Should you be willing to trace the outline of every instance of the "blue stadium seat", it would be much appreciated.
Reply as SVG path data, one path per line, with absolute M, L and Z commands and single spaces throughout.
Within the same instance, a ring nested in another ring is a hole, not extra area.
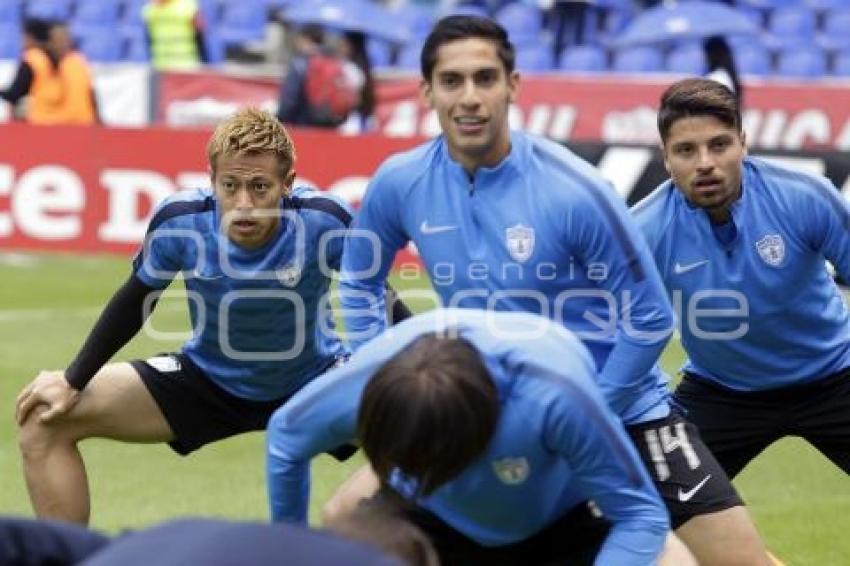
M 756 43 L 752 43 L 739 46 L 733 48 L 734 61 L 739 74 L 762 75 L 767 75 L 771 74 L 771 58 L 769 53 L 765 47 Z
M 133 62 L 142 63 L 150 61 L 150 56 L 148 42 L 144 35 L 131 35 L 126 38 L 125 41 L 123 56 L 121 58 L 126 61 Z
M 542 15 L 538 7 L 525 3 L 516 2 L 507 5 L 498 11 L 495 18 L 508 32 L 512 42 L 516 45 L 526 45 L 539 41 L 542 27 Z
M 385 41 L 371 37 L 366 37 L 366 48 L 370 64 L 373 67 L 385 67 L 390 65 L 392 56 L 392 45 Z
M 559 70 L 570 72 L 602 72 L 607 70 L 607 54 L 603 47 L 593 45 L 580 45 L 568 47 L 563 50 L 560 59 Z
M 844 8 L 848 6 L 847 0 L 803 0 L 803 3 L 813 10 L 819 11 L 823 11 Z
M 659 72 L 663 70 L 663 58 L 660 50 L 653 47 L 646 46 L 626 49 L 616 52 L 611 69 L 616 72 L 629 73 L 654 72 Z
M 523 71 L 529 71 L 536 72 L 552 70 L 553 64 L 553 57 L 552 48 L 545 43 L 541 44 L 540 43 L 533 45 L 522 45 L 516 48 L 516 69 Z
M 396 65 L 397 68 L 405 70 L 418 71 L 420 70 L 420 56 L 422 46 L 420 42 L 411 42 L 402 49 L 399 53 Z
M 98 31 L 93 28 L 84 35 L 78 38 L 79 48 L 90 62 L 116 62 L 120 60 L 122 55 L 122 40 L 113 30 L 105 29 Z
M 801 45 L 813 43 L 817 24 L 816 14 L 811 10 L 802 6 L 780 8 L 774 11 L 769 18 L 768 31 L 772 45 L 781 50 L 790 45 Z
M 844 77 L 850 77 L 850 50 L 847 50 L 836 53 L 833 62 L 831 73 L 833 76 Z
M 666 69 L 668 72 L 688 75 L 703 75 L 706 71 L 706 62 L 705 53 L 702 44 L 688 44 L 677 47 L 668 54 L 666 61 Z
M 221 18 L 217 25 L 219 35 L 226 45 L 238 45 L 250 41 L 263 39 L 267 20 L 265 6 L 261 0 L 238 0 L 238 1 L 224 3 Z
M 742 6 L 747 6 L 764 10 L 773 10 L 786 7 L 799 5 L 799 0 L 738 0 L 737 3 Z
M 77 2 L 71 21 L 72 25 L 76 24 L 87 25 L 113 25 L 118 21 L 121 8 L 120 3 L 116 0 L 102 0 L 92 1 L 87 1 Z
M 0 0 L 0 25 L 11 24 L 18 25 L 21 19 L 21 5 L 19 0 Z
M 838 9 L 831 10 L 825 14 L 822 33 L 817 36 L 817 43 L 824 49 L 831 51 L 836 51 L 850 49 L 850 7 L 846 7 Z
M 27 17 L 37 18 L 51 20 L 69 21 L 71 16 L 72 0 L 29 0 L 25 5 L 25 13 Z
M 783 51 L 779 54 L 776 71 L 778 75 L 790 77 L 805 78 L 819 77 L 825 75 L 827 69 L 825 53 L 820 49 L 814 46 L 810 46 L 806 48 L 800 47 L 796 47 Z
M 199 11 L 206 27 L 209 28 L 217 28 L 222 18 L 223 9 L 221 0 L 199 0 L 198 3 Z
M 460 5 L 456 5 L 452 6 L 447 10 L 441 14 L 441 16 L 456 15 L 467 15 L 485 17 L 490 18 L 490 13 L 486 8 L 482 6 L 474 4 L 464 4 Z
M 408 2 L 409 3 L 403 3 L 387 10 L 388 12 L 398 25 L 408 31 L 411 38 L 418 39 L 423 39 L 427 36 L 431 29 L 435 19 L 435 15 L 434 11 L 421 5 Z
M 14 23 L 4 23 L 0 24 L 0 59 L 16 59 L 20 56 L 21 42 L 21 30 L 18 21 Z
M 218 29 L 212 26 L 207 26 L 203 35 L 208 64 L 216 64 L 225 61 L 226 47 L 224 40 L 218 33 Z

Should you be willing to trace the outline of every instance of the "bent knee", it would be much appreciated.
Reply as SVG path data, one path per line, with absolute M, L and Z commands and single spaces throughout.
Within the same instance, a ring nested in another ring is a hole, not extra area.
M 78 440 L 68 428 L 54 423 L 42 423 L 39 417 L 47 409 L 44 405 L 33 409 L 28 418 L 19 426 L 18 435 L 18 441 L 20 452 L 25 459 L 37 458 L 46 453 L 54 446 L 65 443 L 73 443 Z

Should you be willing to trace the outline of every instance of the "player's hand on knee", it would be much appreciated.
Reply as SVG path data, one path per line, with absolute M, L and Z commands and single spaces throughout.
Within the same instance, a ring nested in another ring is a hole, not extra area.
M 72 387 L 66 380 L 62 371 L 41 371 L 36 378 L 25 387 L 17 397 L 16 404 L 15 418 L 19 426 L 25 422 L 34 408 L 40 405 L 46 405 L 47 409 L 39 414 L 39 422 L 46 423 L 68 412 L 78 401 L 80 392 Z

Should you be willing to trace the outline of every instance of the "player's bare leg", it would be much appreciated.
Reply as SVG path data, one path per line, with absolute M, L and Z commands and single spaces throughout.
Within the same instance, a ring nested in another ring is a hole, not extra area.
M 342 484 L 325 504 L 322 509 L 322 523 L 327 524 L 347 515 L 364 499 L 372 497 L 378 491 L 379 482 L 370 465 L 366 464 L 357 470 Z
M 664 548 L 658 560 L 658 566 L 699 566 L 699 564 L 685 544 L 684 544 L 674 533 L 670 533 L 667 538 Z
M 33 410 L 20 425 L 19 440 L 26 483 L 35 513 L 40 518 L 58 519 L 87 524 L 90 516 L 90 499 L 85 467 L 77 445 L 80 440 L 93 437 L 107 438 L 129 442 L 165 442 L 173 439 L 172 431 L 138 374 L 128 363 L 107 365 L 94 377 L 80 395 L 79 400 L 68 412 L 47 423 L 41 422 L 38 417 L 45 409 L 40 407 Z
M 759 534 L 745 507 L 736 506 L 717 512 L 694 517 L 677 529 L 676 533 L 688 547 L 701 566 L 771 566 L 775 563 L 770 559 Z

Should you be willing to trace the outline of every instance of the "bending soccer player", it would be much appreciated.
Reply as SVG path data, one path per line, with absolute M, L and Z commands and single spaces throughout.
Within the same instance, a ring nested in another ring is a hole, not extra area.
M 340 290 L 350 340 L 356 349 L 384 328 L 383 287 L 396 252 L 413 240 L 443 305 L 540 313 L 576 332 L 593 355 L 602 392 L 627 429 L 670 512 L 673 527 L 701 564 L 766 564 L 762 543 L 738 494 L 699 437 L 698 433 L 669 402 L 668 378 L 655 364 L 674 327 L 672 309 L 649 251 L 620 198 L 594 168 L 557 143 L 508 129 L 508 109 L 517 95 L 520 77 L 514 68 L 514 50 L 504 30 L 493 21 L 464 15 L 441 19 L 426 40 L 422 52 L 422 96 L 437 113 L 443 133 L 434 140 L 387 160 L 375 174 L 345 245 Z
M 360 349 L 345 366 L 332 370 L 306 387 L 271 417 L 268 435 L 268 480 L 273 519 L 306 522 L 310 459 L 321 452 L 356 440 L 361 444 L 382 485 L 377 497 L 403 501 L 404 516 L 431 537 L 444 564 L 591 564 L 644 565 L 653 563 L 663 547 L 669 525 L 666 510 L 618 418 L 610 410 L 595 384 L 596 366 L 586 347 L 565 328 L 541 317 L 524 313 L 498 313 L 466 309 L 446 309 L 412 317 Z
M 239 112 L 218 126 L 207 145 L 213 190 L 183 191 L 168 198 L 153 215 L 143 247 L 134 260 L 130 277 L 111 299 L 73 362 L 63 371 L 43 371 L 18 395 L 16 411 L 26 483 L 37 516 L 86 523 L 91 510 L 85 468 L 77 443 L 85 438 L 103 437 L 126 442 L 167 442 L 182 456 L 210 442 L 251 430 L 264 430 L 271 414 L 297 390 L 337 362 L 348 353 L 335 335 L 327 295 L 332 270 L 339 266 L 343 235 L 351 216 L 342 203 L 309 189 L 293 189 L 295 151 L 291 139 L 273 115 L 250 108 Z M 194 335 L 179 352 L 126 363 L 105 363 L 141 329 L 160 292 L 180 273 L 185 280 Z M 324 235 L 328 249 L 318 249 Z
M 850 208 L 828 180 L 747 156 L 740 111 L 734 94 L 718 82 L 692 79 L 674 83 L 661 97 L 658 124 L 669 179 L 637 205 L 633 211 L 645 234 L 667 288 L 692 313 L 698 309 L 704 316 L 682 315 L 681 340 L 688 357 L 675 395 L 730 478 L 736 475 L 763 450 L 783 436 L 798 436 L 807 440 L 846 473 L 850 473 L 850 317 L 841 292 L 826 269 L 828 259 L 845 281 L 850 281 Z

